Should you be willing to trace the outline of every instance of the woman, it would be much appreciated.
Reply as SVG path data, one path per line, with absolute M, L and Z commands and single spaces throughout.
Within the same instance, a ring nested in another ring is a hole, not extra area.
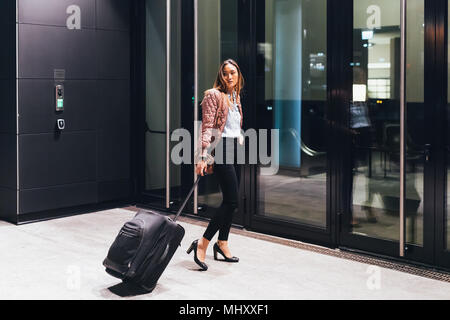
M 214 259 L 218 261 L 217 254 L 221 254 L 226 262 L 239 262 L 238 258 L 232 256 L 228 244 L 228 239 L 234 210 L 238 208 L 238 196 L 240 172 L 240 168 L 236 160 L 238 154 L 242 151 L 244 139 L 241 133 L 243 118 L 242 109 L 240 101 L 240 94 L 244 84 L 244 80 L 239 67 L 235 61 L 228 59 L 221 64 L 213 89 L 206 91 L 202 104 L 201 160 L 197 163 L 196 170 L 197 174 L 203 176 L 207 171 L 207 155 L 208 149 L 214 141 L 212 131 L 217 130 L 218 136 L 220 142 L 219 147 L 223 148 L 224 159 L 229 159 L 233 153 L 232 164 L 215 162 L 214 167 L 214 172 L 221 188 L 223 197 L 222 203 L 204 233 L 202 238 L 193 242 L 187 252 L 188 254 L 194 250 L 194 261 L 200 266 L 202 271 L 206 271 L 208 267 L 204 262 L 207 248 L 214 235 L 219 231 L 218 241 L 213 246 Z

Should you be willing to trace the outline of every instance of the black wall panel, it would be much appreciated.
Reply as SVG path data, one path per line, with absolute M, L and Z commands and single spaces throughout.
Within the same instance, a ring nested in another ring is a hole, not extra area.
M 93 132 L 78 132 L 74 133 L 64 132 L 60 134 L 51 134 L 21 135 L 19 139 L 19 171 L 20 189 L 26 189 L 52 186 L 92 181 L 96 181 L 96 134 L 94 130 Z
M 96 35 L 98 68 L 98 79 L 130 79 L 130 38 L 128 33 L 117 31 L 97 30 Z
M 119 0 L 97 0 L 97 28 L 101 29 L 118 30 L 130 30 L 130 8 L 129 1 Z
M 114 201 L 121 200 L 129 198 L 132 191 L 132 186 L 130 180 L 124 180 L 122 181 L 107 181 L 98 183 L 98 201 L 101 202 Z
M 117 128 L 117 130 L 101 130 L 98 134 L 98 177 L 99 181 L 103 181 L 122 180 L 130 177 L 130 164 L 129 157 L 130 151 L 129 144 L 130 134 L 124 131 L 120 132 L 121 128 Z
M 54 79 L 54 69 L 65 70 L 65 79 L 96 79 L 96 73 L 95 53 L 97 49 L 96 42 L 96 31 L 91 29 L 74 30 L 70 30 L 64 27 L 58 27 L 37 25 L 19 24 L 19 78 L 35 78 Z
M 17 157 L 16 146 L 16 134 L 0 134 L 0 187 L 14 189 L 12 190 L 17 190 L 17 178 L 16 161 Z
M 62 208 L 72 207 L 95 203 L 97 202 L 97 185 L 94 181 L 93 183 L 89 183 L 66 185 L 62 186 L 45 188 L 25 190 L 20 191 L 19 196 L 19 214 L 33 213 Z
M 16 28 L 15 21 L 15 1 L 11 0 L 4 0 L 0 2 L 0 79 L 10 79 L 15 78 L 15 72 L 16 68 L 15 59 L 15 32 Z
M 95 28 L 95 0 L 19 0 L 19 11 L 18 13 L 19 23 L 53 25 L 66 27 L 68 18 L 71 16 L 73 11 L 69 11 L 71 14 L 67 13 L 69 6 L 75 5 L 79 7 L 81 16 L 81 28 Z
M 0 2 L 0 217 L 11 222 L 16 222 L 17 186 L 17 174 L 16 165 L 17 153 L 16 148 L 17 144 L 16 139 L 16 71 L 15 54 L 16 56 L 16 17 L 15 12 L 16 6 L 14 0 L 4 0 Z
M 16 21 L 16 12 L 15 14 L 16 6 L 16 0 L 3 0 L 1 1 L 0 2 L 0 24 L 14 24 Z
M 130 85 L 128 80 L 102 80 L 97 82 L 97 86 L 96 91 L 103 103 L 98 103 L 97 111 L 98 111 L 97 117 L 98 121 L 97 125 L 99 129 L 116 129 L 121 132 L 126 131 L 130 126 L 130 115 L 129 108 L 125 108 L 123 107 L 129 104 L 130 96 Z
M 15 223 L 17 220 L 17 191 L 12 189 L 0 187 L 0 217 L 4 220 L 9 221 Z
M 98 104 L 98 162 L 98 177 L 99 181 L 107 181 L 129 179 L 130 175 L 130 113 L 128 108 L 122 107 L 130 102 L 129 80 L 107 80 L 98 82 L 99 95 L 104 99 L 103 103 Z
M 22 79 L 19 82 L 19 100 L 20 126 L 19 131 L 21 134 L 40 133 L 51 133 L 56 131 L 56 122 L 58 118 L 64 118 L 66 121 L 66 127 L 65 132 L 96 130 L 97 120 L 97 105 L 101 103 L 101 99 L 96 92 L 96 81 L 92 80 L 68 80 L 63 82 L 65 90 L 64 112 L 55 112 L 56 108 L 55 103 L 55 84 L 54 80 Z
M 19 214 L 29 214 L 118 200 L 128 199 L 132 191 L 130 172 L 130 107 L 130 13 L 131 1 L 117 0 L 20 0 L 18 7 L 18 70 L 19 152 Z M 13 100 L 12 109 L 7 112 L 0 111 L 0 115 L 8 119 L 0 123 L 6 132 L 16 133 L 15 78 L 15 62 L 9 70 L 15 80 L 8 85 L 14 87 L 14 96 L 0 97 L 0 102 Z M 80 30 L 70 30 L 67 26 L 68 17 L 73 14 L 66 9 L 73 4 L 80 8 L 81 26 Z M 64 84 L 64 111 L 57 112 L 55 106 L 55 84 Z M 60 133 L 56 126 L 57 119 L 64 119 L 67 127 Z M 14 6 L 13 34 L 14 48 L 16 39 L 15 11 Z M 15 176 L 17 170 L 10 170 Z M 3 58 L 6 53 L 0 53 Z
M 16 134 L 16 85 L 16 81 L 13 79 L 9 80 L 0 80 L 0 134 L 5 133 Z
M 15 77 L 16 64 L 15 61 L 15 40 L 16 42 L 15 31 L 16 29 L 14 24 L 8 24 L 0 23 L 0 79 L 10 79 Z
M 16 29 L 15 20 L 15 1 L 9 0 L 0 1 L 0 133 L 16 133 L 16 120 L 15 87 L 16 67 L 15 58 L 16 46 L 15 42 L 16 38 L 15 34 Z M 0 175 L 0 184 L 2 179 Z

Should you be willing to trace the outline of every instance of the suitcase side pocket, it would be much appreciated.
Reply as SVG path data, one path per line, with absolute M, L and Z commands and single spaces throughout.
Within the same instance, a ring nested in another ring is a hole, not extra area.
M 123 279 L 126 275 L 132 264 L 132 263 L 138 252 L 143 239 L 143 229 L 144 225 L 142 220 L 134 220 L 127 223 L 123 226 L 111 247 L 106 258 L 103 263 L 106 268 L 114 272 L 108 272 L 117 277 Z

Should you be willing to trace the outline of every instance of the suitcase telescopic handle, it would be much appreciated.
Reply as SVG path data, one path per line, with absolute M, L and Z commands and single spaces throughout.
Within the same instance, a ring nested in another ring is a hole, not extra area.
M 200 180 L 202 176 L 198 176 L 197 180 L 196 181 L 190 191 L 183 203 L 179 209 L 176 215 L 172 220 L 175 222 L 181 214 L 181 213 L 186 205 L 189 199 L 194 191 Z

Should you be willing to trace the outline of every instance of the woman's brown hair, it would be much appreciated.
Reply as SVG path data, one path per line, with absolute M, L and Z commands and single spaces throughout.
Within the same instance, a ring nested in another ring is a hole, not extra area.
M 228 64 L 230 64 L 237 68 L 238 74 L 238 81 L 235 88 L 236 90 L 236 94 L 239 95 L 244 86 L 244 81 L 245 83 L 243 76 L 237 63 L 232 59 L 228 59 L 223 62 L 222 63 L 219 69 L 214 85 L 214 89 L 217 89 L 222 92 L 226 93 L 227 91 L 227 86 L 226 82 L 223 77 L 223 75 L 224 67 Z

